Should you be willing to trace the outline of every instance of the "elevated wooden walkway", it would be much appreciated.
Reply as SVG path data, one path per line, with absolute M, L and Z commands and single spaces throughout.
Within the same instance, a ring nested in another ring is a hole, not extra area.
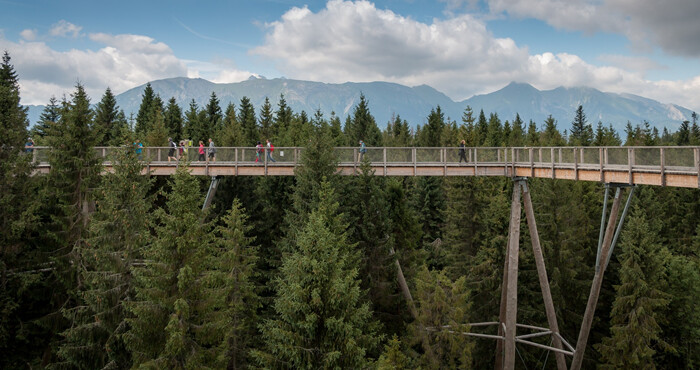
M 365 156 L 377 176 L 489 176 L 528 177 L 618 183 L 694 188 L 700 188 L 700 147 L 575 147 L 465 148 L 465 158 L 460 162 L 459 148 L 425 148 L 369 147 Z M 277 148 L 271 154 L 274 161 L 268 160 L 267 153 L 260 153 L 256 160 L 256 148 L 217 148 L 216 161 L 197 161 L 197 148 L 191 147 L 185 155 L 192 175 L 213 176 L 292 176 L 298 164 L 302 148 Z M 186 160 L 169 162 L 167 158 L 168 148 L 146 147 L 142 153 L 145 166 L 144 172 L 153 175 L 171 175 Z M 339 160 L 338 171 L 340 175 L 354 175 L 360 172 L 360 161 L 357 148 L 342 148 L 335 148 Z M 37 147 L 34 152 L 38 173 L 48 173 L 50 165 L 47 161 L 49 148 Z M 115 148 L 94 148 L 104 160 L 105 171 L 111 170 L 110 154 Z

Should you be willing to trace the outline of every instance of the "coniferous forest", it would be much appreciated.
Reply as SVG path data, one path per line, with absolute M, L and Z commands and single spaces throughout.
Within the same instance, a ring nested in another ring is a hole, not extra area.
M 468 147 L 667 145 L 700 145 L 700 132 L 696 114 L 676 132 L 659 131 L 648 123 L 628 124 L 625 133 L 616 133 L 610 125 L 589 123 L 581 106 L 573 122 L 531 122 L 467 108 L 457 120 L 444 116 L 439 106 L 430 111 L 422 125 L 416 127 L 397 116 L 380 129 L 363 96 L 347 117 L 291 110 L 283 97 L 255 108 L 247 98 L 223 108 L 213 92 L 207 106 L 178 107 L 174 98 L 160 97 L 147 85 L 138 114 L 126 117 L 108 88 L 99 101 L 92 101 L 79 83 L 71 95 L 49 101 L 38 124 L 30 128 L 20 100 L 19 77 L 5 52 L 0 72 L 0 369 L 59 368 L 77 369 L 182 368 L 390 369 L 493 368 L 496 341 L 465 336 L 459 332 L 497 333 L 469 327 L 467 323 L 498 321 L 504 258 L 508 237 L 512 180 L 505 177 L 376 177 L 365 160 L 358 176 L 337 176 L 333 146 L 355 146 L 361 138 L 368 146 L 423 147 L 457 146 L 462 138 Z M 700 190 L 639 185 L 605 277 L 583 364 L 583 368 L 700 368 Z M 603 183 L 530 178 L 529 184 L 560 331 L 575 346 L 593 276 L 603 200 Z M 212 136 L 219 147 L 250 146 L 269 138 L 277 147 L 305 147 L 294 177 L 222 177 L 211 208 L 202 207 L 211 178 L 191 176 L 182 165 L 174 176 L 141 176 L 142 166 L 131 145 L 137 138 L 147 146 L 166 146 L 168 137 L 204 140 Z M 520 247 L 518 323 L 548 326 L 532 249 Z M 517 344 L 516 368 L 556 368 L 554 354 L 536 347 Z M 32 176 L 34 164 L 23 148 L 30 136 L 37 146 L 50 146 L 50 174 Z M 113 154 L 114 171 L 103 174 L 94 146 L 123 146 Z M 521 246 L 531 243 L 527 225 L 521 224 Z M 427 330 L 449 324 L 450 330 Z

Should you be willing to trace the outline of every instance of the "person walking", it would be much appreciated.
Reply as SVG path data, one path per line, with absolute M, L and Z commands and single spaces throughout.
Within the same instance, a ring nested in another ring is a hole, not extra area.
M 199 143 L 199 148 L 198 153 L 199 155 L 198 160 L 201 161 L 206 161 L 205 152 L 203 141 L 200 140 Z
M 461 140 L 461 142 L 459 146 L 459 162 L 461 165 L 463 158 L 465 163 L 468 163 L 468 161 L 466 157 L 465 142 L 465 140 Z
M 143 159 L 142 158 L 142 155 L 143 145 L 138 138 L 137 138 L 133 144 L 135 148 L 135 152 L 139 160 Z
M 168 145 L 169 149 L 168 156 L 168 161 L 169 163 L 172 159 L 173 160 L 177 161 L 178 159 L 175 154 L 177 147 L 175 143 L 172 139 L 173 138 L 168 138 Z
M 259 163 L 258 162 L 263 151 L 263 146 L 260 141 L 258 141 L 256 147 L 256 156 L 255 163 Z
M 34 149 L 34 140 L 33 142 L 32 138 L 28 138 L 28 140 L 25 144 L 25 152 L 28 153 L 33 153 Z
M 276 162 L 276 161 L 271 155 L 271 154 L 274 150 L 274 145 L 272 145 L 269 139 L 266 140 L 267 150 L 267 159 L 272 162 Z
M 360 147 L 359 148 L 358 158 L 358 162 L 361 162 L 366 152 L 367 151 L 366 146 L 363 140 L 360 140 L 359 143 Z
M 208 149 L 208 159 L 213 162 L 217 161 L 216 160 L 216 155 L 215 157 L 216 152 L 216 148 L 212 138 L 209 138 L 208 141 L 209 142 Z

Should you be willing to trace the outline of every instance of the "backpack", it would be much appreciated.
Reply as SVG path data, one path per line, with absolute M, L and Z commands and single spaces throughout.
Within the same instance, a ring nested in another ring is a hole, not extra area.
M 262 153 L 263 151 L 263 149 L 261 145 L 260 145 L 258 146 L 257 147 L 257 153 Z
M 274 152 L 274 145 L 272 144 L 270 144 L 270 152 Z

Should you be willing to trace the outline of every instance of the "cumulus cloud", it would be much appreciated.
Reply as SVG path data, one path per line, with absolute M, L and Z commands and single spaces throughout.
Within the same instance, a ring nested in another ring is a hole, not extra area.
M 700 44 L 697 40 L 700 33 L 700 22 L 696 19 L 700 11 L 700 0 L 675 0 L 671 2 L 652 0 L 528 0 L 486 0 L 492 13 L 506 13 L 515 17 L 539 19 L 557 28 L 591 33 L 603 31 L 625 35 L 638 48 L 646 48 L 657 46 L 668 52 L 681 56 L 700 57 Z
M 49 31 L 50 36 L 67 37 L 71 37 L 75 38 L 79 36 L 82 29 L 82 27 L 73 24 L 69 22 L 64 20 L 60 20 L 59 22 L 53 25 Z
M 22 31 L 21 30 L 20 35 L 24 40 L 29 41 L 34 41 L 37 37 L 37 31 L 32 29 L 26 29 Z
M 250 51 L 254 54 L 270 58 L 281 72 L 291 78 L 330 82 L 390 81 L 408 85 L 429 84 L 456 100 L 461 100 L 475 94 L 492 92 L 512 81 L 527 82 L 543 90 L 563 86 L 588 86 L 611 92 L 627 92 L 645 96 L 665 102 L 672 102 L 692 108 L 700 106 L 700 88 L 695 81 L 674 81 L 656 82 L 645 80 L 643 70 L 651 66 L 642 59 L 612 60 L 611 66 L 594 66 L 575 55 L 564 53 L 544 53 L 532 56 L 527 48 L 518 46 L 511 38 L 498 38 L 488 31 L 484 22 L 468 14 L 455 16 L 445 20 L 436 19 L 428 24 L 395 14 L 389 10 L 377 9 L 371 2 L 332 0 L 327 3 L 325 8 L 315 13 L 304 7 L 296 7 L 289 10 L 278 21 L 266 24 L 267 30 L 264 44 Z M 562 13 L 582 16 L 581 27 L 593 17 L 596 9 L 582 0 L 573 0 L 573 4 L 583 7 L 569 6 L 565 1 L 551 1 Z M 676 86 L 685 94 L 671 93 L 672 89 L 665 86 Z M 539 14 L 543 15 L 555 10 L 544 7 Z M 637 62 L 636 68 L 623 69 L 625 63 L 629 66 Z M 514 4 L 524 4 L 527 0 L 513 0 Z
M 258 76 L 257 74 L 252 72 L 238 69 L 231 60 L 215 60 L 211 62 L 206 61 L 188 60 L 183 60 L 187 67 L 187 77 L 192 78 L 203 78 L 216 83 L 231 83 L 240 82 L 246 80 L 252 75 Z
M 162 43 L 156 42 L 152 38 L 138 35 L 111 35 L 98 33 L 89 35 L 90 39 L 102 45 L 98 50 L 80 50 L 56 51 L 44 42 L 26 42 L 14 43 L 0 36 L 0 49 L 7 50 L 20 77 L 20 84 L 23 104 L 46 104 L 51 96 L 61 96 L 72 92 L 76 83 L 80 82 L 94 101 L 99 99 L 107 87 L 118 93 L 155 79 L 183 76 L 187 73 L 186 66 L 176 57 L 168 46 Z

